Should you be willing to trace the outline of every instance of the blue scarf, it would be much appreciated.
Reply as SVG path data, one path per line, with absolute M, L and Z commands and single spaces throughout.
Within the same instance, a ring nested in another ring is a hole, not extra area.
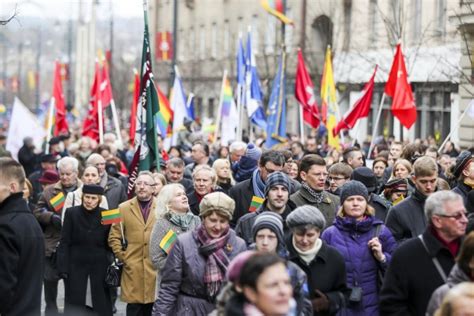
M 260 175 L 260 172 L 258 168 L 253 171 L 252 178 L 253 187 L 254 195 L 259 197 L 264 198 L 265 196 L 264 191 L 265 193 L 265 184 Z

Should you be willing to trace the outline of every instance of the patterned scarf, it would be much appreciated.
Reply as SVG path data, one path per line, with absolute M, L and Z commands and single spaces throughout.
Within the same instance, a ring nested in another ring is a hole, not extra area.
M 322 202 L 324 198 L 323 191 L 318 192 L 314 190 L 305 182 L 302 183 L 302 188 L 304 188 L 310 195 L 313 199 L 311 202 L 318 204 Z
M 192 212 L 188 212 L 185 214 L 178 214 L 173 212 L 169 212 L 171 213 L 168 213 L 168 218 L 170 222 L 179 227 L 184 231 L 187 231 L 192 223 L 195 221 L 195 216 Z
M 266 195 L 264 195 L 265 188 L 265 184 L 261 177 L 259 169 L 258 168 L 253 171 L 252 178 L 253 187 L 254 195 L 262 198 Z
M 224 280 L 227 267 L 229 263 L 229 259 L 224 251 L 224 248 L 227 244 L 229 237 L 229 228 L 227 228 L 222 236 L 216 239 L 211 238 L 208 234 L 204 226 L 201 224 L 197 229 L 197 238 L 201 244 L 198 249 L 200 254 L 206 258 L 206 263 L 204 276 L 204 280 L 209 298 L 213 301 L 218 293 Z

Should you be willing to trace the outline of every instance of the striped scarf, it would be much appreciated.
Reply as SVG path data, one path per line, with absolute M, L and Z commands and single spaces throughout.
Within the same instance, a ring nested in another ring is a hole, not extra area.
M 198 249 L 200 254 L 206 258 L 206 263 L 204 277 L 204 284 L 206 285 L 207 293 L 212 302 L 214 301 L 216 296 L 219 292 L 225 276 L 229 263 L 229 259 L 224 251 L 224 250 L 229 238 L 229 226 L 221 237 L 215 239 L 211 238 L 202 224 L 197 228 L 197 238 L 201 244 Z

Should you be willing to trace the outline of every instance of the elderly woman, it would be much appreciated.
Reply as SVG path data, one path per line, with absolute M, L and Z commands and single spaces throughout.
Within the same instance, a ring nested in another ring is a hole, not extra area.
M 220 187 L 222 188 L 224 193 L 228 194 L 229 191 L 235 183 L 234 179 L 233 179 L 231 170 L 230 165 L 230 161 L 227 159 L 218 159 L 216 160 L 215 160 L 212 167 L 214 170 L 216 174 L 217 178 L 216 184 Z
M 239 253 L 246 250 L 246 243 L 237 236 L 234 231 L 230 229 L 229 222 L 232 218 L 236 202 L 222 192 L 213 192 L 204 196 L 199 206 L 202 222 L 194 231 L 183 234 L 178 237 L 174 246 L 169 255 L 164 267 L 161 272 L 161 284 L 153 315 L 208 315 L 214 308 L 215 299 L 223 284 L 229 261 Z
M 440 308 L 436 311 L 435 316 L 450 316 L 471 315 L 474 307 L 474 282 L 465 282 L 457 285 L 452 288 L 447 294 Z
M 68 208 L 76 206 L 81 204 L 82 198 L 82 185 L 74 191 L 68 193 L 63 207 L 62 216 L 62 221 L 64 222 L 65 215 Z M 100 181 L 99 171 L 97 167 L 92 165 L 88 165 L 84 170 L 82 175 L 81 180 L 84 185 L 98 185 Z M 107 200 L 105 196 L 101 196 L 100 203 L 100 207 L 107 209 L 108 205 Z
M 198 165 L 194 170 L 192 174 L 193 180 L 193 188 L 194 190 L 187 195 L 190 209 L 195 215 L 199 215 L 199 207 L 200 203 L 204 196 L 212 192 L 217 191 L 222 191 L 222 189 L 216 185 L 217 176 L 215 171 L 207 165 Z
M 157 220 L 153 228 L 150 239 L 150 259 L 155 269 L 157 269 L 158 275 L 156 282 L 156 294 L 158 293 L 161 273 L 160 272 L 164 266 L 168 255 L 173 247 L 173 243 L 171 241 L 182 233 L 194 230 L 201 222 L 199 217 L 190 212 L 188 201 L 184 188 L 181 184 L 173 183 L 164 186 L 161 190 L 156 203 L 155 213 Z
M 83 185 L 81 197 L 82 201 L 80 205 L 68 209 L 63 224 L 60 244 L 58 250 L 58 268 L 60 275 L 65 281 L 65 307 L 64 314 L 69 315 L 81 315 L 91 313 L 87 309 L 86 304 L 87 288 L 90 283 L 93 312 L 99 315 L 112 315 L 112 305 L 109 291 L 104 282 L 109 261 L 108 256 L 110 250 L 107 242 L 110 226 L 102 223 L 102 209 L 99 204 L 104 193 L 103 187 L 96 185 Z
M 378 272 L 384 273 L 391 258 L 392 253 L 396 247 L 396 243 L 392 235 L 382 222 L 374 217 L 374 210 L 368 203 L 368 190 L 361 182 L 352 180 L 342 186 L 340 198 L 341 205 L 333 225 L 325 230 L 322 235 L 322 239 L 330 245 L 336 248 L 343 256 L 345 260 L 347 273 L 347 283 L 351 288 L 347 310 L 347 315 L 378 315 L 379 290 L 378 285 Z
M 308 288 L 314 315 L 335 315 L 344 304 L 345 298 L 348 294 L 349 290 L 346 285 L 346 269 L 344 259 L 338 251 L 324 242 L 319 237 L 326 224 L 324 216 L 315 206 L 305 205 L 297 208 L 287 216 L 286 223 L 292 233 L 286 241 L 286 243 L 289 253 L 289 260 L 297 264 L 306 274 L 308 278 Z

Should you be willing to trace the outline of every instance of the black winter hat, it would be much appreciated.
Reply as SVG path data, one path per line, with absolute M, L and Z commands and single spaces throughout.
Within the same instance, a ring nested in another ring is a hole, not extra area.
M 104 193 L 104 189 L 99 185 L 90 184 L 88 185 L 84 184 L 86 185 L 83 185 L 82 190 L 83 194 L 90 194 L 103 195 Z
M 456 161 L 453 171 L 453 175 L 457 178 L 459 177 L 464 169 L 472 159 L 472 153 L 469 151 L 463 151 L 457 156 Z
M 359 181 L 355 180 L 351 180 L 343 185 L 341 188 L 340 199 L 341 206 L 348 197 L 357 195 L 362 196 L 368 201 L 369 197 L 368 196 L 368 191 L 364 184 Z
M 362 183 L 366 186 L 368 192 L 371 193 L 375 191 L 377 186 L 377 179 L 372 169 L 371 169 L 367 167 L 359 167 L 354 169 L 352 174 L 351 176 L 351 180 L 356 180 Z

